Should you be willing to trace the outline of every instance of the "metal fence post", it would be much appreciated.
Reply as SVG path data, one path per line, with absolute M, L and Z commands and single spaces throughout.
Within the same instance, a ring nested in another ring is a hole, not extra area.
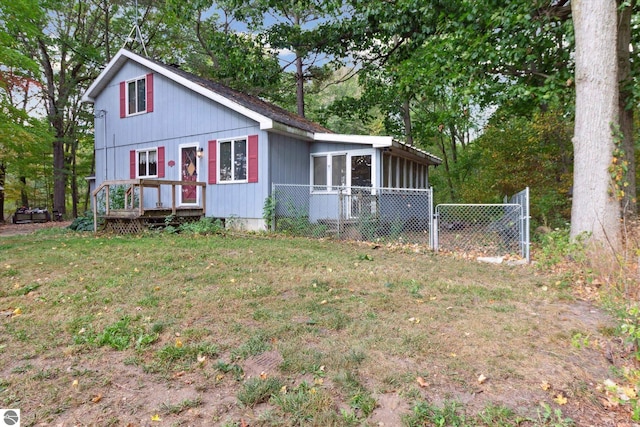
M 433 229 L 433 251 L 437 253 L 439 248 L 438 233 L 438 226 L 439 228 L 438 219 L 438 206 L 436 206 L 435 210 L 435 214 L 432 215 Z
M 271 214 L 271 232 L 275 233 L 276 229 L 276 209 L 277 205 L 276 192 L 276 184 L 272 182 L 271 201 L 271 205 L 270 207 L 272 211 Z
M 344 208 L 343 204 L 344 202 L 343 189 L 339 187 L 338 192 L 338 209 L 337 230 L 337 236 L 339 240 L 341 236 L 342 220 Z

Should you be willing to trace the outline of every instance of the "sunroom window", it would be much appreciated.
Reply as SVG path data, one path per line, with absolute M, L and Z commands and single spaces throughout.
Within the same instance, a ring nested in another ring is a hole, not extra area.
M 347 172 L 346 168 L 347 162 L 347 155 L 343 153 L 337 154 L 312 155 L 313 181 L 313 191 L 336 191 L 339 187 L 343 187 L 347 185 Z

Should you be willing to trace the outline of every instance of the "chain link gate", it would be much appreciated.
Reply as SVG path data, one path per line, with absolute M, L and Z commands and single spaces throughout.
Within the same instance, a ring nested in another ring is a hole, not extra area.
M 329 237 L 341 239 L 388 243 L 418 244 L 432 247 L 433 211 L 432 189 L 404 189 L 368 187 L 336 187 L 331 191 L 314 191 L 314 186 L 274 184 L 272 188 L 271 230 L 289 234 L 310 237 Z
M 441 204 L 436 207 L 435 216 L 433 248 L 437 251 L 442 250 L 457 252 L 472 253 L 479 256 L 496 256 L 516 254 L 530 262 L 529 243 L 529 190 L 528 188 L 509 199 L 510 203 L 496 204 Z

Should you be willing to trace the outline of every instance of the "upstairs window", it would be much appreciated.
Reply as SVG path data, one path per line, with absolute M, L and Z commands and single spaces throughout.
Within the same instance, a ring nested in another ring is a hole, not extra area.
M 127 82 L 128 115 L 146 112 L 146 78 L 142 78 Z
M 130 80 L 120 82 L 120 117 L 124 118 L 128 116 L 144 113 L 149 113 L 153 111 L 153 74 L 149 74 Z

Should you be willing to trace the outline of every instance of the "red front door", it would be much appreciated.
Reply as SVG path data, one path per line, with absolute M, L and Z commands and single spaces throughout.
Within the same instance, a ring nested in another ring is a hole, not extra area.
M 181 181 L 197 181 L 197 147 L 193 146 L 189 147 L 181 147 L 181 163 L 182 167 L 181 176 Z M 198 204 L 197 195 L 197 186 L 191 185 L 183 185 L 181 189 L 181 204 Z

